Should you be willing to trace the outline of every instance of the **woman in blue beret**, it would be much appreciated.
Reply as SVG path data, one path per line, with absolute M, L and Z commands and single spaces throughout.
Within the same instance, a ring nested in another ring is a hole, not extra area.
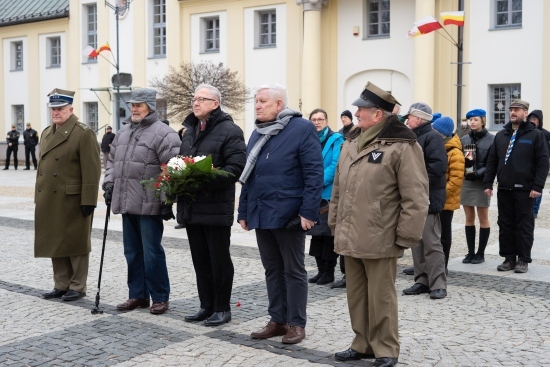
M 486 111 L 482 109 L 475 109 L 468 112 L 466 116 L 469 125 L 471 129 L 468 135 L 463 136 L 461 140 L 463 149 L 465 156 L 465 165 L 466 169 L 461 194 L 460 203 L 464 208 L 466 220 L 465 227 L 466 238 L 468 249 L 468 253 L 462 262 L 464 263 L 479 264 L 484 262 L 484 253 L 490 234 L 489 211 L 490 201 L 490 197 L 485 195 L 482 183 L 489 152 L 495 136 L 491 134 L 486 130 Z M 475 226 L 476 208 L 480 227 L 479 236 L 479 244 L 477 254 L 475 250 L 476 228 Z

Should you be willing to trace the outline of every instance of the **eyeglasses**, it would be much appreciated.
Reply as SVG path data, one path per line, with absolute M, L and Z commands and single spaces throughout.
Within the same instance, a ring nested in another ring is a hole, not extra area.
M 191 101 L 192 106 L 195 102 L 199 102 L 197 103 L 201 104 L 205 101 L 215 101 L 215 99 L 206 98 L 202 97 L 197 97 L 199 98 L 193 98 Z
M 319 118 L 315 119 L 315 118 L 310 120 L 314 123 L 319 122 L 323 122 L 327 120 L 324 118 Z

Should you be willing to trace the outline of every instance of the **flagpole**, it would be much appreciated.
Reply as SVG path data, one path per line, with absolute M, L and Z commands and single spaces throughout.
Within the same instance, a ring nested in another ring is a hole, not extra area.
M 456 118 L 457 129 L 456 130 L 460 138 L 463 136 L 463 130 L 461 126 L 462 112 L 462 99 L 463 65 L 463 26 L 458 26 L 457 49 L 458 49 L 457 56 L 457 120 Z M 458 8 L 459 12 L 464 10 L 464 0 L 458 0 Z

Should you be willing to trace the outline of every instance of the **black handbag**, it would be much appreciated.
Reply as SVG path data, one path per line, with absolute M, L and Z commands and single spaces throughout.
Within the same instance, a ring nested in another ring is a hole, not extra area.
M 316 236 L 331 236 L 332 234 L 330 229 L 328 225 L 329 201 L 322 199 L 320 205 L 319 213 L 319 217 L 317 222 L 311 229 L 306 232 L 307 235 Z

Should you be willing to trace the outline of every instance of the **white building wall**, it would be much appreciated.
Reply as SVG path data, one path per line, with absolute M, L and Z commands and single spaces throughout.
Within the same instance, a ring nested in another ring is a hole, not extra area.
M 244 78 L 245 84 L 254 94 L 254 88 L 267 83 L 278 83 L 287 86 L 287 47 L 286 43 L 287 37 L 287 18 L 286 14 L 287 10 L 285 4 L 247 8 L 244 11 L 244 46 L 245 74 Z M 270 48 L 257 48 L 256 45 L 256 21 L 257 11 L 276 9 L 277 46 Z M 252 100 L 246 104 L 245 111 L 245 125 L 244 134 L 247 141 L 254 129 L 255 116 L 254 101 Z M 297 110 L 299 106 L 288 106 Z M 300 64 L 294 67 L 300 68 Z
M 506 29 L 494 29 L 493 25 L 494 19 L 492 1 L 470 1 L 469 21 L 470 43 L 470 60 L 471 64 L 463 66 L 470 69 L 470 80 L 466 82 L 469 89 L 469 100 L 465 101 L 468 109 L 481 108 L 488 111 L 488 129 L 501 129 L 500 125 L 494 128 L 489 114 L 492 108 L 489 86 L 497 84 L 512 84 L 521 83 L 522 99 L 530 102 L 531 109 L 537 109 L 541 107 L 543 86 L 541 82 L 542 68 L 542 56 L 543 34 L 540 26 L 544 22 L 543 15 L 544 0 L 523 1 L 522 28 Z
M 27 121 L 30 112 L 29 97 L 29 92 L 28 88 L 29 82 L 28 73 L 30 65 L 28 58 L 28 45 L 26 37 L 18 37 L 16 38 L 7 38 L 3 40 L 3 51 L 4 59 L 3 61 L 4 69 L 3 73 L 4 77 L 4 94 L 5 98 L 4 105 L 5 107 L 3 119 L 4 117 L 5 132 L 11 131 L 11 126 L 14 121 L 13 105 L 24 105 L 25 118 Z M 19 71 L 11 71 L 12 67 L 12 53 L 11 44 L 22 40 L 23 50 L 23 70 Z
M 66 78 L 68 57 L 67 56 L 68 48 L 66 44 L 65 32 L 59 33 L 51 33 L 39 35 L 39 59 L 38 61 L 40 80 L 39 84 L 41 101 L 44 104 L 40 110 L 40 121 L 34 123 L 34 127 L 38 132 L 50 125 L 51 120 L 49 108 L 47 106 L 48 101 L 47 96 L 54 88 L 67 89 L 67 82 Z M 61 47 L 61 66 L 53 68 L 48 67 L 48 46 L 49 48 L 48 39 L 52 37 L 60 37 Z
M 366 13 L 364 0 L 338 1 L 338 12 L 339 16 L 338 29 L 338 111 L 349 109 L 354 114 L 357 108 L 350 104 L 358 98 L 365 85 L 370 81 L 385 90 L 390 91 L 406 110 L 412 102 L 413 91 L 412 87 L 414 70 L 414 39 L 406 39 L 407 32 L 413 25 L 415 14 L 415 6 L 414 1 L 406 0 L 392 0 L 390 11 L 390 37 L 378 39 L 365 39 L 365 22 L 364 18 Z M 358 37 L 353 35 L 353 29 L 356 25 L 360 29 Z

